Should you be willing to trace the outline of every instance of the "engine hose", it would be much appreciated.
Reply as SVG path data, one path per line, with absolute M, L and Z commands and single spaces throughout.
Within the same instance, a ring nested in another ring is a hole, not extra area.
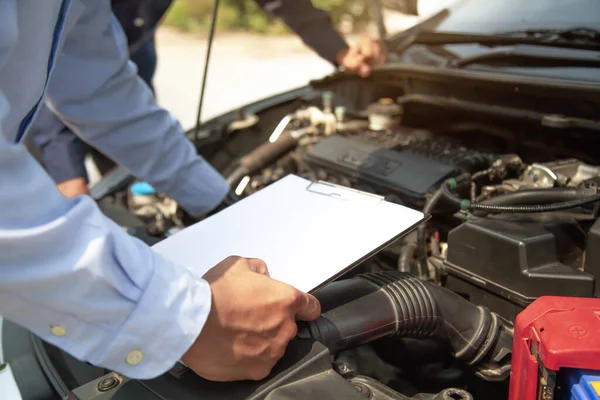
M 247 168 L 241 165 L 238 165 L 233 172 L 229 174 L 226 178 L 226 180 L 230 187 L 233 188 L 247 175 L 249 174 L 249 172 Z
M 474 181 L 475 181 L 483 177 L 487 176 L 492 173 L 494 169 L 492 168 L 488 168 L 488 169 L 480 171 L 477 172 L 473 174 L 472 179 Z
M 427 224 L 423 223 L 418 226 L 417 230 L 417 234 L 418 262 L 418 276 L 421 278 L 425 277 L 428 270 L 427 261 L 427 239 L 426 241 Z M 422 211 L 426 216 L 433 210 L 440 198 L 442 198 L 443 192 L 441 189 L 438 189 L 426 203 Z
M 546 189 L 541 189 L 525 190 L 499 195 L 480 202 L 480 204 L 489 205 L 501 205 L 505 206 L 512 205 L 525 205 L 546 204 L 569 201 L 578 200 L 581 196 L 581 191 L 575 188 L 548 188 Z
M 409 241 L 411 242 L 406 242 L 403 246 L 399 256 L 397 269 L 401 272 L 410 272 L 411 268 L 411 262 L 417 250 L 417 243 L 413 241 Z
M 417 238 L 418 260 L 418 276 L 423 278 L 428 270 L 427 261 L 427 253 L 428 255 L 426 238 L 427 228 L 427 223 L 422 223 L 417 229 Z M 443 192 L 442 188 L 439 188 L 426 203 L 422 211 L 426 216 L 432 212 L 439 201 L 443 196 Z M 465 173 L 455 178 L 454 182 L 458 185 L 456 186 L 472 182 L 469 174 Z
M 292 132 L 283 132 L 275 142 L 268 142 L 261 145 L 240 159 L 238 166 L 232 173 L 228 175 L 226 179 L 230 186 L 233 187 L 239 183 L 244 176 L 252 174 L 271 164 L 292 150 L 298 145 L 299 137 Z
M 600 201 L 600 193 L 572 200 L 559 202 L 548 204 L 522 205 L 496 205 L 471 202 L 470 200 L 462 199 L 457 196 L 452 192 L 456 186 L 456 182 L 450 178 L 447 182 L 441 186 L 445 197 L 454 204 L 460 207 L 461 210 L 476 211 L 484 211 L 490 213 L 536 213 L 566 210 Z
M 483 365 L 485 360 L 485 370 L 496 371 L 502 369 L 502 373 L 490 372 L 489 375 L 506 377 L 508 370 L 504 367 L 490 367 L 489 360 L 502 351 L 510 353 L 511 341 L 497 316 L 486 308 L 474 304 L 445 288 L 424 282 L 409 274 L 396 271 L 388 271 L 362 275 L 330 284 L 314 295 L 320 300 L 323 313 L 317 320 L 310 322 L 299 322 L 298 337 L 317 340 L 327 346 L 332 353 L 351 348 L 385 337 L 397 336 L 405 338 L 427 339 L 431 338 L 449 346 L 453 355 L 469 365 Z M 498 340 L 502 334 L 504 340 Z

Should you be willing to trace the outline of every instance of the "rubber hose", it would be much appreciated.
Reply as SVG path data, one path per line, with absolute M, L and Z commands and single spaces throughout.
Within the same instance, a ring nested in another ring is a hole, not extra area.
M 419 267 L 418 273 L 419 277 L 424 277 L 424 272 L 428 270 L 427 263 L 427 245 L 426 241 L 427 223 L 422 223 L 417 229 L 418 268 Z M 443 187 L 444 183 L 432 196 L 426 203 L 422 211 L 426 216 L 432 212 L 439 201 L 443 196 Z M 457 187 L 471 182 L 471 177 L 468 173 L 464 173 L 455 178 L 455 180 Z M 481 171 L 482 175 L 485 171 Z
M 523 205 L 491 205 L 480 203 L 474 203 L 468 200 L 462 199 L 456 196 L 451 190 L 447 182 L 442 187 L 445 197 L 454 204 L 459 206 L 462 210 L 479 211 L 485 211 L 491 213 L 534 213 L 549 212 L 565 210 L 589 204 L 600 201 L 600 193 L 574 200 L 567 201 L 549 204 Z
M 275 142 L 268 142 L 261 145 L 240 159 L 238 167 L 226 178 L 227 182 L 232 186 L 237 185 L 244 176 L 252 174 L 273 163 L 296 147 L 298 143 L 298 139 L 293 136 L 290 132 L 283 132 Z
M 550 188 L 546 189 L 540 189 L 526 190 L 500 195 L 480 202 L 480 204 L 489 205 L 501 205 L 505 206 L 516 205 L 526 205 L 545 204 L 578 200 L 581 196 L 581 192 L 575 188 Z
M 422 339 L 433 338 L 449 345 L 454 356 L 471 365 L 476 364 L 488 354 L 496 341 L 500 325 L 498 318 L 484 307 L 479 307 L 445 288 L 424 282 L 409 274 L 388 271 L 361 275 L 354 278 L 330 284 L 315 294 L 321 302 L 323 313 L 317 320 L 306 323 L 300 321 L 298 335 L 302 338 L 311 338 L 319 341 L 329 348 L 332 353 L 364 344 L 384 337 L 397 336 Z
M 403 272 L 411 272 L 410 264 L 417 250 L 417 243 L 411 241 L 404 244 L 400 253 L 398 263 L 398 271 Z
M 247 155 L 241 158 L 240 164 L 246 167 L 252 173 L 269 165 L 288 152 L 295 148 L 299 141 L 289 132 L 285 132 L 274 142 L 268 142 L 263 144 L 255 149 Z
M 418 276 L 422 278 L 428 270 L 427 263 L 427 242 L 426 240 L 427 224 L 423 223 L 418 226 L 417 231 L 417 237 L 418 261 Z M 432 211 L 443 194 L 443 192 L 440 187 L 426 203 L 422 211 L 426 216 Z

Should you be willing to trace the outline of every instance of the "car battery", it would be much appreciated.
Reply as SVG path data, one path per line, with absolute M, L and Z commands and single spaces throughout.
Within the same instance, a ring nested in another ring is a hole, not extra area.
M 600 298 L 559 297 L 545 296 L 539 298 L 517 316 L 515 321 L 509 397 L 510 400 L 575 400 L 600 399 Z
M 566 376 L 565 385 L 567 396 L 564 397 L 571 400 L 577 400 L 600 399 L 600 371 L 580 370 L 576 369 L 567 371 Z

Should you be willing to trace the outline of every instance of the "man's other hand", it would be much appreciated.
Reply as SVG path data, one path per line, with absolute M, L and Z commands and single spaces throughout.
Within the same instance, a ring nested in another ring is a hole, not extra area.
M 212 293 L 212 307 L 206 323 L 196 341 L 182 358 L 183 362 L 196 373 L 206 379 L 215 381 L 260 380 L 268 376 L 272 368 L 283 355 L 289 341 L 297 335 L 296 320 L 310 321 L 316 319 L 320 314 L 320 304 L 316 298 L 293 287 L 270 278 L 265 263 L 258 259 L 247 259 L 239 257 L 229 257 L 208 271 L 203 277 L 210 285 Z
M 88 188 L 87 181 L 83 178 L 74 178 L 57 184 L 58 189 L 65 197 L 69 198 L 74 197 L 80 195 L 89 195 L 90 193 Z
M 362 77 L 370 76 L 373 66 L 385 62 L 387 55 L 385 47 L 381 41 L 375 40 L 368 37 L 363 37 L 355 44 L 339 52 L 336 57 L 336 62 L 347 71 L 354 73 L 356 73 Z

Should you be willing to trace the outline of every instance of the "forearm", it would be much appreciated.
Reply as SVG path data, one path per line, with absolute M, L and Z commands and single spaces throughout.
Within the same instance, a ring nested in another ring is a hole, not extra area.
M 336 57 L 340 51 L 348 47 L 344 39 L 335 28 L 328 13 L 314 7 L 310 0 L 255 0 L 256 3 L 265 11 L 280 19 L 293 31 L 300 37 L 307 46 L 311 48 L 320 56 L 334 65 L 336 65 Z

